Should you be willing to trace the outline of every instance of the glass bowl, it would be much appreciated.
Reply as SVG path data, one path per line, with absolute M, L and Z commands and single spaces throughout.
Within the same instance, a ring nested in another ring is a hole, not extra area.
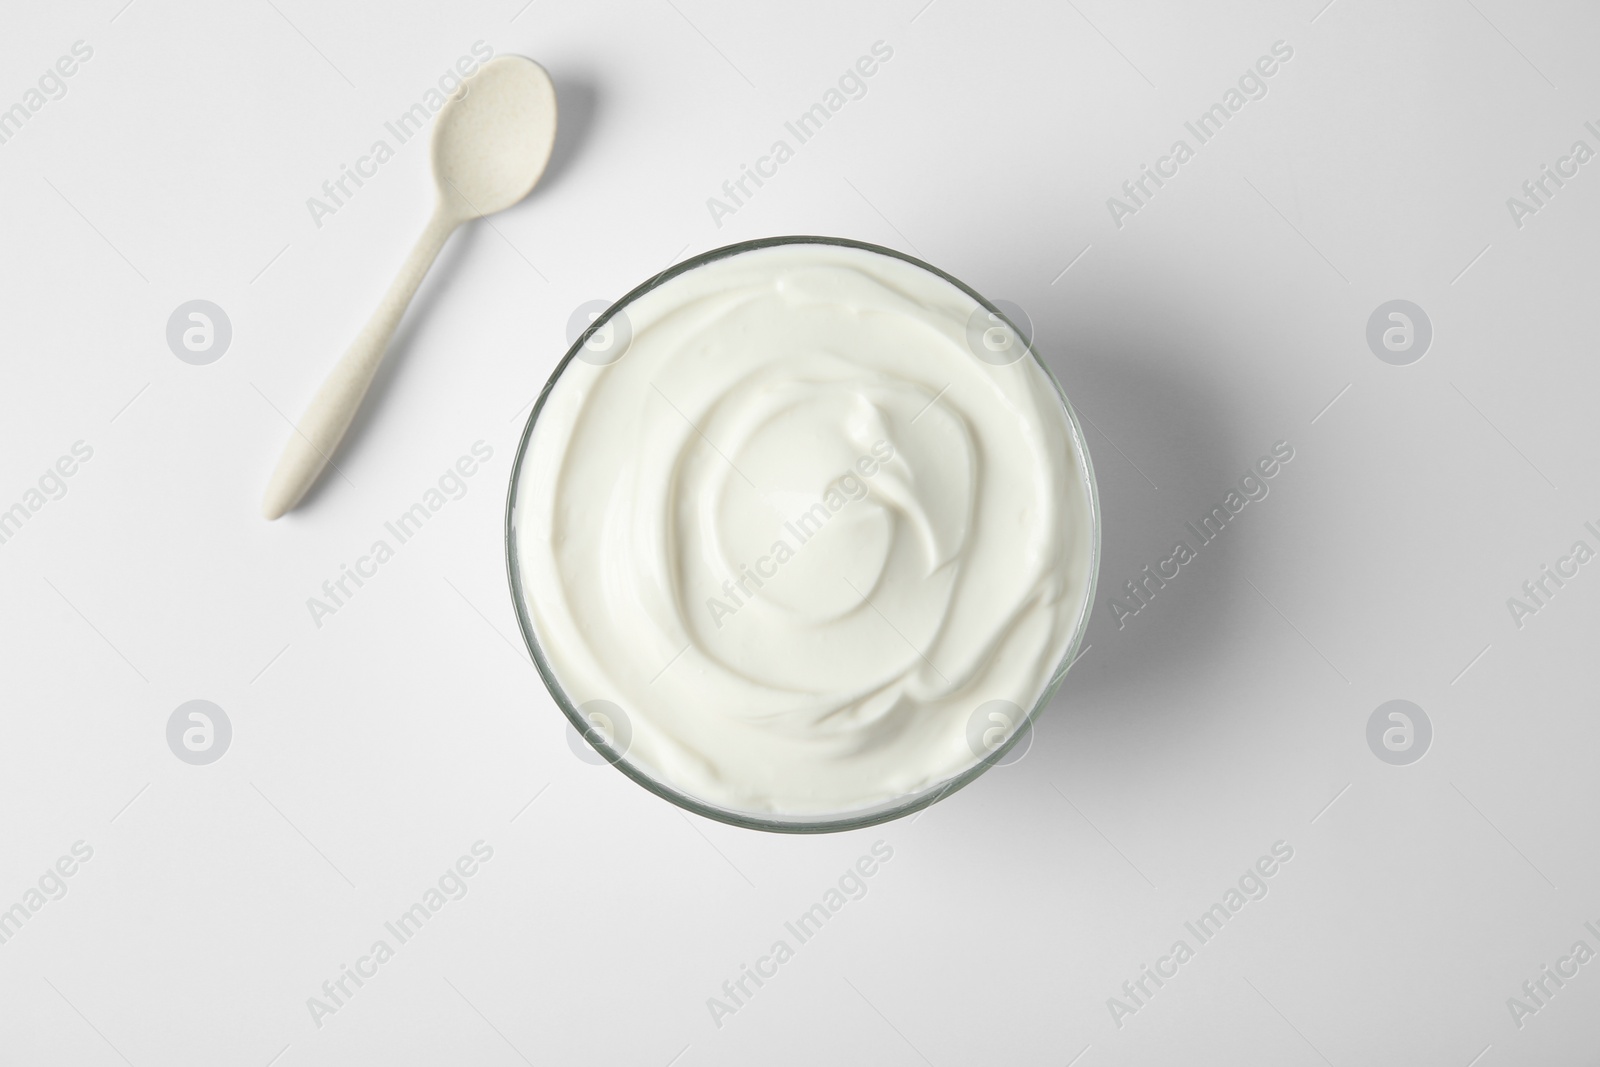
M 731 825 L 774 832 L 801 833 L 835 832 L 876 825 L 919 811 L 968 784 L 1007 756 L 1031 731 L 1032 725 L 1056 692 L 1079 651 L 1091 612 L 1101 551 L 1101 517 L 1094 474 L 1082 428 L 1058 381 L 1034 350 L 1030 337 L 1001 309 L 958 279 L 916 258 L 888 248 L 849 239 L 813 236 L 782 236 L 737 243 L 696 255 L 643 282 L 596 317 L 560 361 L 533 407 L 520 440 L 510 477 L 505 528 L 508 575 L 513 603 L 523 638 L 544 683 L 572 726 L 597 755 L 649 791 L 686 810 Z M 518 558 L 518 507 L 523 465 L 540 415 L 552 390 L 570 364 L 586 351 L 585 346 L 631 303 L 675 277 L 717 260 L 775 246 L 807 244 L 848 247 L 899 260 L 929 273 L 967 294 L 983 309 L 1009 327 L 1026 345 L 1025 359 L 1034 359 L 1054 388 L 1067 421 L 1074 456 L 1072 460 L 1086 492 L 1090 543 L 1087 574 L 1079 615 L 1065 651 L 1042 692 L 1008 738 L 964 770 L 911 793 L 876 804 L 827 814 L 786 814 L 724 807 L 682 790 L 614 744 L 608 731 L 586 717 L 561 683 L 542 646 L 531 617 Z

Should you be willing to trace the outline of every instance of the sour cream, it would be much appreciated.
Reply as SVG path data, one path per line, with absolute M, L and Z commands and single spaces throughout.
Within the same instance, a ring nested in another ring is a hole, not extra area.
M 672 276 L 625 304 L 556 375 L 536 411 L 514 488 L 512 526 L 523 613 L 555 688 L 593 720 L 635 771 L 701 803 L 728 812 L 826 818 L 923 794 L 970 770 L 1000 737 L 986 707 L 1033 709 L 1058 682 L 1087 617 L 1095 549 L 1095 505 L 1087 457 L 1056 385 L 1040 363 L 962 287 L 915 263 L 869 248 L 806 241 L 737 251 Z

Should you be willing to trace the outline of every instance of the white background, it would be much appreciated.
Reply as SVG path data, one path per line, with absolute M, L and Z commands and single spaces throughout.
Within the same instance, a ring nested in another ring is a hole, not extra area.
M 797 1064 L 1578 1064 L 1600 1053 L 1600 963 L 1589 964 L 1519 1029 L 1505 1003 L 1600 921 L 1595 705 L 1600 563 L 1590 563 L 1519 629 L 1505 602 L 1600 522 L 1593 320 L 1600 163 L 1590 163 L 1519 229 L 1505 202 L 1600 120 L 1599 11 L 1588 5 L 1477 0 L 1057 4 L 955 0 L 758 5 L 706 0 L 317 4 L 302 0 L 91 0 L 7 9 L 0 38 L 0 108 L 82 39 L 94 55 L 0 152 L 0 509 L 14 504 L 80 439 L 94 455 L 0 550 L 0 908 L 19 900 L 76 840 L 94 856 L 0 951 L 0 1062 L 73 1065 L 434 1063 Z M 1089 643 L 1024 757 L 910 821 L 819 839 L 756 834 L 693 818 L 574 753 L 517 636 L 502 560 L 503 497 L 525 411 L 565 348 L 568 315 L 704 248 L 784 232 L 845 235 L 911 251 L 1030 314 L 1048 360 L 1087 420 L 1106 521 L 1101 586 Z M 294 417 L 371 309 L 427 216 L 426 144 L 413 140 L 319 229 L 305 205 L 477 40 L 547 65 L 564 122 L 550 176 L 524 205 L 453 238 L 418 299 L 339 465 L 302 510 L 269 525 L 256 505 Z M 1280 439 L 1296 450 L 1270 490 L 1120 631 L 1107 602 Z M 895 854 L 853 901 L 719 1029 L 706 1004 L 880 838 Z M 1281 39 L 1294 57 L 1137 215 L 1115 226 L 1105 203 Z M 880 39 L 894 57 L 764 188 L 718 228 L 705 204 Z M 1107 1003 L 1278 840 L 1295 858 L 1145 1006 L 1116 1025 Z M 306 1004 L 480 838 L 494 859 L 335 1014 L 314 1022 Z M 320 629 L 307 602 L 480 439 L 494 458 Z M 1367 316 L 1394 297 L 1424 307 L 1436 336 L 1420 363 L 1391 367 L 1366 346 Z M 1391 767 L 1367 748 L 1368 715 L 1394 697 L 1420 704 L 1436 733 L 1421 762 Z M 235 736 L 220 762 L 190 767 L 166 747 L 167 717 L 196 697 L 225 708 Z M 234 340 L 217 363 L 191 367 L 166 347 L 168 314 L 195 297 L 226 309 Z

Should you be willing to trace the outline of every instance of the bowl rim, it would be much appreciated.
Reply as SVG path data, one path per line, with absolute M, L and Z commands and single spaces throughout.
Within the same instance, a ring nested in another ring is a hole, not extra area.
M 648 791 L 685 810 L 719 822 L 748 829 L 797 834 L 832 833 L 879 825 L 919 811 L 968 785 L 1001 760 L 1031 731 L 1078 657 L 1090 621 L 1100 565 L 1102 522 L 1097 485 L 1083 427 L 1060 382 L 1039 354 L 1030 334 L 1022 332 L 995 304 L 954 276 L 912 255 L 872 243 L 846 238 L 812 235 L 779 235 L 738 242 L 696 254 L 652 276 L 610 304 L 579 336 L 553 370 L 532 407 L 517 446 L 507 494 L 504 532 L 509 589 L 520 632 L 545 686 L 574 729 L 612 766 Z M 1002 745 L 960 773 L 916 793 L 834 815 L 785 816 L 720 807 L 674 787 L 644 771 L 600 739 L 562 687 L 537 638 L 527 610 L 517 558 L 516 517 L 521 470 L 539 416 L 556 383 L 593 334 L 605 326 L 616 313 L 672 278 L 721 259 L 768 248 L 798 244 L 816 244 L 852 248 L 898 259 L 939 277 L 975 300 L 982 307 L 1008 324 L 1027 344 L 1026 358 L 1032 358 L 1051 383 L 1068 421 L 1088 499 L 1091 545 L 1081 613 L 1062 659 L 1023 722 Z

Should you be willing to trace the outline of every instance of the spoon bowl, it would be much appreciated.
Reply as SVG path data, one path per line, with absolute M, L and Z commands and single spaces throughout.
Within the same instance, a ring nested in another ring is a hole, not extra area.
M 551 80 L 542 67 L 521 55 L 503 55 L 489 60 L 441 110 L 435 123 L 431 149 L 433 172 L 442 203 L 449 205 L 465 220 L 501 211 L 521 201 L 542 177 L 552 153 L 557 125 L 556 97 Z

